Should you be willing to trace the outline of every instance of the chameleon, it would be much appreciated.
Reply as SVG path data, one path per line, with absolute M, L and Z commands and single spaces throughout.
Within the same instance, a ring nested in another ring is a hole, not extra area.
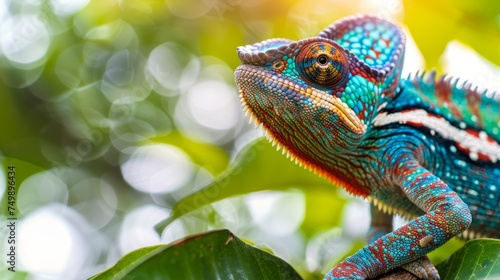
M 367 245 L 341 262 L 328 272 L 324 279 L 369 279 L 400 267 L 423 279 L 440 279 L 439 274 L 426 255 L 456 236 L 469 239 L 483 237 L 500 238 L 500 93 L 490 90 L 480 90 L 469 82 L 446 76 L 437 76 L 436 71 L 423 72 L 401 77 L 405 48 L 405 36 L 400 26 L 392 21 L 370 15 L 354 15 L 335 22 L 314 37 L 295 41 L 281 38 L 272 39 L 236 48 L 242 64 L 235 69 L 235 81 L 243 107 L 255 122 L 260 125 L 271 142 L 284 150 L 296 162 L 326 178 L 334 185 L 344 188 L 350 194 L 365 198 L 370 204 L 371 221 L 367 237 Z M 400 215 L 409 221 L 405 224 L 393 230 L 392 215 Z

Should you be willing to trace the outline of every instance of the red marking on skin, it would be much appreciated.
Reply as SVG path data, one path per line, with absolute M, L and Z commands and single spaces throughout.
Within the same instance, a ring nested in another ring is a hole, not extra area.
M 472 129 L 466 129 L 465 131 L 471 135 L 473 135 L 475 137 L 480 138 L 480 131 L 479 131 Z M 483 139 L 491 143 L 499 143 L 496 140 L 487 135 L 485 136 L 487 137 Z
M 380 264 L 382 264 L 394 262 L 394 259 L 392 258 L 390 253 L 384 252 L 383 248 L 381 248 L 385 245 L 379 244 L 374 244 L 373 248 L 370 248 L 370 250 L 373 256 L 378 259 Z M 390 240 L 390 243 L 393 243 L 393 240 Z M 381 267 L 378 267 L 377 270 L 381 269 Z
M 424 126 L 422 123 L 413 121 L 408 121 L 407 124 L 417 127 L 421 127 Z
M 470 149 L 462 146 L 460 143 L 456 142 L 456 144 L 457 150 L 465 154 L 469 154 L 470 153 Z
M 456 143 L 457 150 L 467 155 L 471 153 L 471 150 L 469 148 L 463 147 L 460 143 Z M 488 155 L 481 153 L 477 152 L 478 158 L 479 159 L 483 161 L 489 161 L 490 159 Z
M 469 134 L 473 135 L 475 137 L 479 138 L 479 132 L 475 130 L 469 129 L 464 130 Z
M 366 73 L 363 74 L 360 70 L 359 68 L 352 68 L 350 72 L 352 76 L 360 76 L 366 79 L 367 79 L 366 77 Z
M 408 109 L 400 111 L 400 113 L 405 114 L 420 110 L 421 109 Z M 439 115 L 436 115 L 428 113 L 428 116 L 431 117 L 439 119 L 443 119 L 443 117 Z
M 476 91 L 471 89 L 467 89 L 465 94 L 468 106 L 470 110 L 477 118 L 477 124 L 482 127 L 481 116 L 479 108 L 479 106 L 481 103 L 481 95 L 479 95 Z
M 377 80 L 375 79 L 376 78 L 367 73 L 363 71 L 359 70 L 358 69 L 357 74 L 353 74 L 353 75 L 357 75 L 362 77 L 368 81 L 373 83 L 378 84 Z
M 386 39 L 382 39 L 382 37 L 380 40 L 385 43 L 386 47 L 390 47 L 389 46 L 390 41 Z
M 287 68 L 287 62 L 286 60 L 282 60 L 283 66 L 277 69 L 276 70 L 273 66 L 274 73 L 275 72 L 279 74 L 281 74 L 283 70 Z
M 499 142 L 498 142 L 494 139 L 488 136 L 487 136 L 486 140 L 491 143 L 496 143 L 500 144 Z
M 356 67 L 357 68 L 354 68 L 350 69 L 351 74 L 354 75 L 358 75 L 360 73 L 360 69 Z
M 435 87 L 435 92 L 437 100 L 441 102 L 441 104 L 444 103 L 451 103 L 451 86 L 447 83 L 443 83 L 445 82 L 437 81 Z
M 437 99 L 440 104 L 441 105 L 445 103 L 447 103 L 448 107 L 452 113 L 454 117 L 460 120 L 464 119 L 463 118 L 460 109 L 456 107 L 456 105 L 452 102 L 451 97 L 452 89 L 452 85 L 448 82 L 442 79 L 440 79 L 436 82 L 435 87 L 435 94 Z
M 471 151 L 469 148 L 465 147 L 462 146 L 461 143 L 457 142 L 456 143 L 457 150 L 467 155 L 471 153 Z M 476 152 L 478 156 L 479 159 L 485 161 L 489 161 L 490 159 L 491 158 L 487 155 L 479 152 Z M 467 129 L 466 132 L 474 136 L 475 137 L 479 138 L 479 132 L 478 132 L 474 130 Z
M 333 96 L 337 96 L 335 97 L 341 98 L 343 93 L 344 93 L 345 89 L 344 87 L 340 87 L 340 88 L 335 89 L 330 92 L 330 94 Z
M 490 159 L 490 157 L 482 153 L 478 153 L 478 156 L 480 160 L 485 161 L 489 161 Z

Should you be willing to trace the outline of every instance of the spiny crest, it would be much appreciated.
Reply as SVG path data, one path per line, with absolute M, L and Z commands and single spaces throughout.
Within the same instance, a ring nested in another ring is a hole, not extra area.
M 417 71 L 417 72 L 408 74 L 407 79 L 412 81 L 416 83 L 423 82 L 428 85 L 439 85 L 447 88 L 450 90 L 455 89 L 460 90 L 464 90 L 472 92 L 475 94 L 487 97 L 496 101 L 500 103 L 500 91 L 485 89 L 481 91 L 479 90 L 479 86 L 475 85 L 471 82 L 463 79 L 446 74 L 442 75 L 436 79 L 436 70 L 429 71 Z
M 409 75 L 407 80 L 403 82 L 403 87 L 408 88 L 413 88 L 419 99 L 417 103 L 433 114 L 440 115 L 455 126 L 465 131 L 475 131 L 478 133 L 485 133 L 500 143 L 500 93 L 486 89 L 481 90 L 468 81 L 444 75 L 436 79 L 436 72 L 432 71 L 428 73 L 418 72 L 413 75 Z

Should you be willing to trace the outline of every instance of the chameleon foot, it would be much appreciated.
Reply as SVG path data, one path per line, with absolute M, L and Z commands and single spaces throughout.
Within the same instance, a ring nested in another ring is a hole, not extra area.
M 437 270 L 428 258 L 427 256 L 424 256 L 414 261 L 401 266 L 401 268 L 402 268 L 408 271 L 416 276 L 420 279 L 429 280 L 427 279 L 438 280 L 440 279 L 440 277 Z

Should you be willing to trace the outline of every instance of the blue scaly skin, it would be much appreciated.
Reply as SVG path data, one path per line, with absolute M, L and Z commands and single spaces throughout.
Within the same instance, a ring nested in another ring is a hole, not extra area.
M 333 184 L 345 188 L 349 193 L 366 198 L 372 204 L 372 223 L 368 238 L 369 244 L 339 264 L 326 275 L 324 279 L 363 279 L 375 277 L 397 267 L 402 267 L 425 279 L 439 279 L 439 275 L 425 255 L 459 234 L 467 238 L 482 237 L 500 238 L 500 111 L 499 94 L 488 92 L 480 93 L 468 83 L 459 85 L 457 81 L 443 77 L 436 79 L 434 73 L 401 78 L 405 41 L 403 33 L 396 24 L 373 16 L 356 16 L 343 19 L 326 28 L 316 37 L 298 41 L 274 39 L 238 48 L 238 54 L 243 64 L 236 69 L 235 78 L 244 107 L 263 127 L 270 139 L 288 152 L 299 163 L 329 179 Z M 392 214 L 398 214 L 409 219 L 408 223 L 397 229 L 392 230 Z

